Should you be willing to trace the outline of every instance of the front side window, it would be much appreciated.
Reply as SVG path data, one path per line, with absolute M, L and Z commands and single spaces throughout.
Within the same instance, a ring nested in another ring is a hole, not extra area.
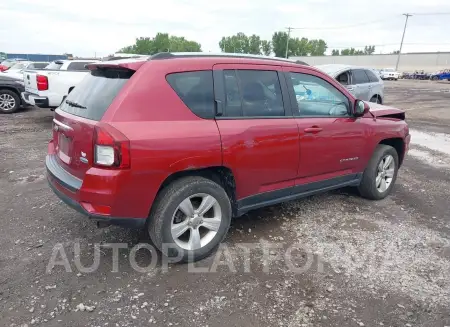
M 312 117 L 310 116 L 329 117 L 344 117 L 349 116 L 349 102 L 348 98 L 330 83 L 316 76 L 312 75 L 290 72 L 290 77 L 293 85 L 298 107 L 296 111 L 294 108 L 294 112 L 297 116 Z
M 224 70 L 225 98 L 225 117 L 277 117 L 285 115 L 280 83 L 277 71 L 247 70 Z

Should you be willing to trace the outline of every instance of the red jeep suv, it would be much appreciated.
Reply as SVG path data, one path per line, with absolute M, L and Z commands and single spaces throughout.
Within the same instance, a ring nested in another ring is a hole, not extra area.
M 219 55 L 187 53 L 161 53 L 144 59 L 131 59 L 88 64 L 90 73 L 67 97 L 56 111 L 53 123 L 53 138 L 49 143 L 46 161 L 49 185 L 64 202 L 104 226 L 111 224 L 133 227 L 146 227 L 155 245 L 167 255 L 176 256 L 182 260 L 198 260 L 210 254 L 225 237 L 232 217 L 243 215 L 250 210 L 346 186 L 356 186 L 362 196 L 374 200 L 383 199 L 391 192 L 410 141 L 404 111 L 356 99 L 338 82 L 326 74 L 305 64 L 281 59 L 241 55 Z

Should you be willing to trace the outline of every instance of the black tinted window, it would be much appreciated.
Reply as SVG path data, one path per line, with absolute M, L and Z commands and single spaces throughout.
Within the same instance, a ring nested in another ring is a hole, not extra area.
M 324 80 L 316 76 L 299 73 L 290 73 L 292 83 L 298 106 L 298 111 L 293 113 L 298 116 L 304 116 L 345 117 L 349 115 L 349 101 L 347 97 L 331 84 Z
M 72 71 L 87 70 L 87 68 L 85 68 L 85 64 L 86 65 L 90 62 L 73 62 L 69 64 L 67 69 L 68 71 Z
M 280 83 L 277 72 L 273 71 L 245 70 L 224 70 L 226 103 L 225 104 L 225 115 L 228 117 L 236 117 L 243 116 L 250 117 L 273 116 L 285 116 Z
M 214 101 L 213 82 L 212 71 L 196 71 L 194 72 L 186 72 L 169 74 L 166 79 L 170 85 L 185 104 L 193 113 L 202 118 L 214 118 Z
M 376 77 L 375 73 L 369 70 L 365 70 L 366 73 L 368 77 L 370 82 L 379 82 L 379 80 L 377 76 Z
M 127 70 L 116 70 L 110 69 L 108 70 L 94 70 L 89 74 L 71 91 L 67 97 L 61 104 L 59 108 L 64 111 L 72 114 L 78 116 L 93 120 L 99 121 L 102 117 L 116 96 L 134 72 Z
M 352 70 L 352 74 L 353 84 L 360 84 L 369 83 L 369 79 L 364 70 L 358 69 L 354 70 Z

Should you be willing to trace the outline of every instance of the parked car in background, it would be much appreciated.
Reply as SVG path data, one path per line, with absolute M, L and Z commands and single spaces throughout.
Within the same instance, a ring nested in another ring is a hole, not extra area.
M 341 84 L 318 69 L 286 60 L 255 56 L 200 53 L 159 53 L 149 59 L 118 60 L 88 64 L 90 71 L 55 111 L 52 133 L 45 164 L 50 188 L 68 205 L 105 226 L 112 224 L 146 228 L 153 242 L 163 253 L 180 261 L 202 260 L 216 249 L 227 233 L 232 217 L 242 215 L 251 210 L 346 186 L 357 187 L 363 197 L 374 200 L 384 199 L 392 190 L 400 167 L 407 152 L 410 138 L 404 111 L 357 99 Z M 296 98 L 294 89 L 299 86 L 306 96 Z
M 88 70 L 85 66 L 95 60 L 58 60 L 51 63 L 43 70 L 24 70 L 23 77 L 26 91 L 22 93 L 22 98 L 26 103 L 43 108 L 55 108 L 60 105 L 64 97 L 68 95 L 74 88 L 87 74 Z
M 430 79 L 433 80 L 442 80 L 446 79 L 450 81 L 450 69 L 446 69 L 444 70 L 438 71 L 430 75 Z
M 2 72 L 6 70 L 10 67 L 18 62 L 22 61 L 26 61 L 26 59 L 19 59 L 13 58 L 15 59 L 7 59 L 1 62 L 0 65 L 0 72 Z
M 0 74 L 0 113 L 12 113 L 17 111 L 23 103 L 21 99 L 20 95 L 24 90 L 24 85 L 22 80 L 11 77 L 5 74 Z
M 386 68 L 381 70 L 380 75 L 381 79 L 386 80 L 398 80 L 400 76 L 400 73 L 398 72 L 393 68 Z
M 7 69 L 7 70 L 3 71 L 3 74 L 19 79 L 23 79 L 23 72 L 24 70 L 43 69 L 50 63 L 48 62 L 39 62 L 23 61 L 19 61 Z
M 352 94 L 359 99 L 372 102 L 383 103 L 384 95 L 384 83 L 376 73 L 376 72 L 371 69 L 367 68 L 348 65 L 330 64 L 326 65 L 319 65 L 315 66 L 335 79 L 345 87 Z

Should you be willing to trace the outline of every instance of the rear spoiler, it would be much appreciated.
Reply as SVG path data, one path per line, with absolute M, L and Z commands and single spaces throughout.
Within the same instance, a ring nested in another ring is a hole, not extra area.
M 102 69 L 127 69 L 135 71 L 139 69 L 143 64 L 147 62 L 147 57 L 143 58 L 136 58 L 121 60 L 116 60 L 90 63 L 84 66 L 91 71 L 93 70 Z

